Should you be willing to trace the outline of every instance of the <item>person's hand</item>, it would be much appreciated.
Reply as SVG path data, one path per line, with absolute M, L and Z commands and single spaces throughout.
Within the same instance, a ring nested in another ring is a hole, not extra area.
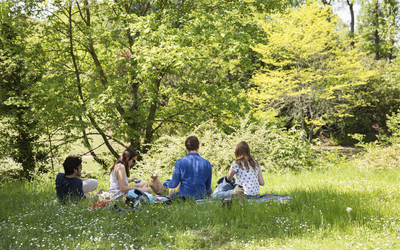
M 135 182 L 135 184 L 138 180 L 139 182 L 139 179 L 135 177 L 136 178 L 132 178 L 128 180 L 129 184 L 131 182 Z
M 81 181 L 85 181 L 89 180 L 89 178 L 81 178 Z
M 232 179 L 230 180 L 227 179 L 229 178 L 225 177 L 226 182 L 232 185 L 236 182 Z

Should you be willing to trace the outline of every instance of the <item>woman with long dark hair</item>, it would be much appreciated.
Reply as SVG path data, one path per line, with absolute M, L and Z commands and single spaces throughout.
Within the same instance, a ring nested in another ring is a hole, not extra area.
M 109 177 L 110 175 L 109 188 L 109 192 L 111 200 L 115 200 L 122 196 L 125 200 L 129 190 L 139 189 L 144 192 L 151 194 L 152 190 L 148 186 L 147 182 L 143 181 L 132 186 L 129 186 L 128 183 L 137 181 L 137 178 L 129 179 L 130 175 L 129 170 L 131 166 L 135 164 L 137 157 L 137 152 L 130 148 L 127 148 L 122 154 L 122 156 L 118 159 L 110 170 Z
M 234 175 L 236 174 L 238 180 L 238 184 L 244 187 L 244 194 L 250 196 L 255 196 L 259 195 L 259 186 L 264 186 L 264 181 L 259 163 L 251 157 L 249 145 L 245 141 L 241 141 L 236 147 L 235 151 L 236 161 L 233 162 L 227 176 L 228 181 L 231 181 Z

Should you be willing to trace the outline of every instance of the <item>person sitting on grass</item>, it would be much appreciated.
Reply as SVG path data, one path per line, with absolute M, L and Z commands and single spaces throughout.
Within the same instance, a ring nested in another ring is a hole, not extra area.
M 66 201 L 75 201 L 86 198 L 87 194 L 91 192 L 96 190 L 98 186 L 98 181 L 94 179 L 82 178 L 76 178 L 81 175 L 82 167 L 82 158 L 75 156 L 68 156 L 65 160 L 63 164 L 64 169 L 64 173 L 59 173 L 56 178 L 56 187 L 57 195 L 58 199 L 64 203 Z M 91 199 L 95 197 L 103 191 L 100 189 L 94 194 L 88 197 Z
M 248 144 L 244 141 L 241 141 L 236 147 L 235 151 L 236 161 L 233 162 L 226 178 L 230 182 L 235 174 L 236 174 L 238 180 L 238 184 L 244 187 L 244 195 L 250 197 L 254 197 L 259 195 L 259 186 L 264 186 L 264 181 L 261 169 L 257 161 L 253 159 L 250 153 L 250 149 Z
M 211 193 L 212 167 L 210 162 L 202 158 L 198 153 L 199 147 L 199 141 L 197 137 L 193 136 L 189 136 L 185 142 L 185 146 L 188 151 L 188 155 L 176 161 L 172 180 L 166 180 L 164 184 L 167 188 L 174 189 L 180 184 L 179 191 L 174 193 L 170 194 L 170 198 L 183 197 L 188 197 L 196 199 L 200 199 L 207 198 Z
M 109 183 L 109 188 L 108 192 L 111 200 L 117 200 L 121 198 L 125 200 L 127 196 L 129 191 L 137 189 L 148 194 L 152 194 L 152 190 L 148 187 L 148 183 L 144 181 L 137 183 L 138 179 L 134 178 L 128 179 L 130 176 L 129 170 L 131 166 L 135 164 L 137 157 L 137 152 L 130 148 L 126 148 L 121 157 L 117 160 L 111 169 L 109 174 L 110 178 Z M 131 182 L 136 182 L 136 184 L 132 186 L 127 185 Z

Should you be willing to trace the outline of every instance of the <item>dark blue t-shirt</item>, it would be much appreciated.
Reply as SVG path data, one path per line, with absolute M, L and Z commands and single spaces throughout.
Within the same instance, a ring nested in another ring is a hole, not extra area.
M 83 188 L 82 190 L 83 185 L 82 180 L 78 178 L 67 178 L 65 174 L 63 173 L 59 173 L 56 178 L 56 186 L 57 196 L 60 200 L 64 202 L 67 200 L 71 201 L 75 201 L 80 199 L 82 198 L 86 198 L 84 195 Z
M 187 156 L 177 160 L 174 171 L 173 175 L 172 180 L 165 184 L 169 188 L 176 188 L 181 181 L 180 190 L 177 195 L 180 196 L 191 197 L 195 199 L 201 199 L 207 197 L 207 190 L 211 189 L 212 172 L 212 168 L 210 162 L 204 159 L 197 153 L 188 153 Z

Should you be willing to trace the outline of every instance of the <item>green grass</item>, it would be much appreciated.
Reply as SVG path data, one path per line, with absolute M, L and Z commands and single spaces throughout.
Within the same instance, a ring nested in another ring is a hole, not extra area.
M 0 249 L 139 249 L 144 246 L 148 249 L 197 249 L 201 248 L 230 249 L 369 249 L 400 249 L 400 186 L 398 169 L 380 170 L 362 170 L 347 163 L 347 167 L 297 172 L 264 174 L 266 185 L 260 189 L 260 193 L 286 194 L 294 198 L 289 204 L 267 203 L 255 203 L 233 204 L 231 209 L 223 208 L 219 201 L 208 204 L 197 204 L 189 202 L 170 205 L 152 205 L 145 207 L 143 211 L 136 213 L 117 214 L 103 209 L 93 211 L 88 208 L 95 201 L 89 201 L 63 206 L 55 202 L 54 176 L 41 177 L 31 183 L 23 182 L 1 183 L 0 191 Z M 108 176 L 100 176 L 101 187 L 108 189 Z M 214 176 L 213 187 L 215 183 L 219 176 Z

